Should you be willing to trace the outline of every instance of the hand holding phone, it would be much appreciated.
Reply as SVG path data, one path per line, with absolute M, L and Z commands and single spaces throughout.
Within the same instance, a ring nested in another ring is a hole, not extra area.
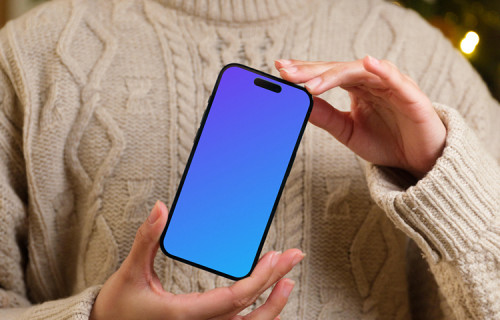
M 220 73 L 199 128 L 188 162 L 171 208 L 171 213 L 160 241 L 162 251 L 172 258 L 235 280 L 247 277 L 255 267 L 287 177 L 312 108 L 312 97 L 304 88 L 275 77 L 239 64 L 231 64 L 224 67 Z
M 154 259 L 158 249 L 158 241 L 167 219 L 167 209 L 163 203 L 157 202 L 150 215 L 137 232 L 131 251 L 120 267 L 103 285 L 93 305 L 90 316 L 90 320 L 113 319 L 146 319 L 150 320 L 171 319 L 253 319 L 272 320 L 276 318 L 282 310 L 294 285 L 293 281 L 283 277 L 303 258 L 303 254 L 297 249 L 288 250 L 282 253 L 270 252 L 262 257 L 251 276 L 235 283 L 230 287 L 222 287 L 200 293 L 173 294 L 164 290 L 160 281 L 153 268 Z M 243 317 L 233 317 L 252 304 L 266 289 L 275 285 L 265 303 L 259 307 Z M 176 277 L 174 273 L 170 278 Z

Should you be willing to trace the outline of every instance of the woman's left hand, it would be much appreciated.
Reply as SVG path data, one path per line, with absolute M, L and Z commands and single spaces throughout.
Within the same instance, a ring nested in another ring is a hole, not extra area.
M 349 92 L 351 99 L 351 111 L 341 112 L 319 97 L 314 97 L 314 104 L 309 122 L 327 131 L 361 157 L 374 164 L 401 168 L 421 179 L 434 165 L 445 145 L 446 129 L 433 107 L 430 101 L 413 80 L 399 71 L 397 67 L 388 61 L 381 61 L 368 56 L 363 59 L 351 62 L 312 62 L 296 60 L 277 60 L 275 65 L 284 79 L 296 83 L 304 83 L 310 94 L 317 95 L 336 87 L 341 87 Z

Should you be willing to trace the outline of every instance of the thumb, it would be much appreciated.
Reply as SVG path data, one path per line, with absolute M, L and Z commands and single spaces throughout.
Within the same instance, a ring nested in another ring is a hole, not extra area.
M 344 112 L 337 109 L 324 100 L 316 96 L 313 99 L 314 102 L 312 111 L 309 120 L 312 124 L 321 128 L 327 131 L 339 141 L 345 145 L 348 145 L 353 131 L 353 123 L 349 112 Z
M 160 201 L 157 201 L 152 210 L 149 216 L 140 227 L 137 232 L 132 248 L 127 259 L 133 268 L 138 268 L 145 272 L 151 272 L 153 268 L 154 259 L 158 250 L 159 244 L 159 239 L 165 226 L 168 215 L 168 211 L 164 203 Z

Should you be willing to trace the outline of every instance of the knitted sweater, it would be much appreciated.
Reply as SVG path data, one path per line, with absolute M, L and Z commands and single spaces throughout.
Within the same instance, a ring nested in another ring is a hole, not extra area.
M 500 319 L 500 134 L 500 109 L 475 71 L 447 41 L 413 12 L 379 0 L 300 1 L 296 0 L 186 0 L 58 0 L 42 5 L 0 30 L 0 319 L 87 319 L 100 287 L 127 256 L 137 230 L 158 198 L 170 204 L 178 186 L 200 119 L 221 66 L 235 61 L 277 75 L 272 60 L 282 58 L 309 60 L 356 60 L 368 54 L 394 62 L 402 71 L 414 79 L 434 103 L 448 132 L 445 150 L 432 170 L 418 182 L 404 171 L 367 164 L 324 131 L 308 124 L 263 251 L 298 247 L 308 255 L 289 275 L 297 284 L 282 315 L 283 319 Z M 172 260 L 158 253 L 154 266 L 166 290 L 176 293 L 202 291 L 232 283 L 225 279 Z M 341 109 L 348 110 L 349 98 L 340 88 L 325 93 L 323 97 Z M 266 294 L 255 303 L 263 303 Z

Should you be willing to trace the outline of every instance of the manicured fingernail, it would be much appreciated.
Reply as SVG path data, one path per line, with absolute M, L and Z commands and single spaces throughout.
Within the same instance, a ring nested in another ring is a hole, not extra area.
M 373 57 L 368 55 L 368 58 L 371 64 L 375 65 L 379 65 L 380 63 L 381 62 L 377 59 Z
M 297 67 L 296 67 L 290 66 L 292 67 L 283 68 L 279 69 L 280 74 L 281 73 L 292 74 L 296 72 L 298 70 Z
M 304 253 L 300 253 L 298 254 L 293 258 L 292 262 L 292 266 L 294 266 L 298 264 L 299 262 L 303 260 L 303 258 L 307 255 Z
M 294 287 L 295 283 L 296 282 L 290 279 L 287 279 L 285 282 L 285 284 L 282 293 L 284 297 L 288 298 L 290 294 Z
M 271 259 L 271 266 L 274 268 L 279 260 L 280 257 L 282 253 L 281 251 L 278 251 L 274 253 Z
M 314 78 L 305 83 L 305 86 L 309 91 L 314 89 L 318 87 L 322 81 L 320 77 L 315 77 L 317 78 Z
M 157 200 L 148 218 L 148 222 L 151 224 L 153 224 L 157 221 L 161 214 L 160 202 L 161 201 Z
M 292 64 L 292 61 L 291 60 L 283 59 L 278 59 L 280 60 L 275 60 L 283 66 L 286 66 Z

